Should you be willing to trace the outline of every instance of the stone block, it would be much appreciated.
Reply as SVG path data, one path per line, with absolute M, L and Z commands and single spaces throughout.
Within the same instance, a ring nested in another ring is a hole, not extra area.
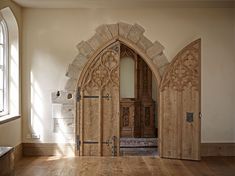
M 170 63 L 166 64 L 163 66 L 159 68 L 159 72 L 162 77 L 165 71 L 169 65 L 169 64 Z
M 105 40 L 100 36 L 101 35 L 97 33 L 86 42 L 95 50 L 96 50 L 102 46 L 105 42 L 106 41 L 108 40 Z
M 74 60 L 73 59 L 72 65 L 74 65 L 80 68 L 80 69 L 84 69 L 83 68 L 87 62 L 88 61 L 86 57 L 80 53 L 79 53 Z
M 77 88 L 77 81 L 78 83 L 77 79 L 69 78 L 71 79 L 68 79 L 65 86 L 65 90 L 68 91 L 75 91 Z
M 145 51 L 152 46 L 153 46 L 153 44 L 149 39 L 142 35 L 141 37 L 140 35 L 140 40 L 138 41 L 137 46 L 138 46 L 143 50 Z
M 81 68 L 75 65 L 71 64 L 70 64 L 67 70 L 66 75 L 66 76 L 71 78 L 78 79 L 82 70 Z
M 154 58 L 153 57 L 160 54 L 164 49 L 164 47 L 157 41 L 155 41 L 153 45 L 149 48 L 147 49 L 147 53 L 150 58 Z
M 154 64 L 156 64 L 158 68 L 159 68 L 169 63 L 169 62 L 164 54 L 163 53 L 158 55 L 157 55 L 152 58 Z
M 133 25 L 131 25 L 121 22 L 118 23 L 119 29 L 119 35 L 124 38 L 127 38 L 128 35 L 132 26 Z
M 110 31 L 109 30 L 107 25 L 102 25 L 97 28 L 96 29 L 97 34 L 99 34 L 101 38 L 103 38 L 106 42 L 112 39 L 112 35 Z
M 75 102 L 75 92 L 69 91 L 55 91 L 57 92 L 53 92 L 51 95 L 52 101 L 52 103 L 65 104 L 74 104 Z
M 127 38 L 133 42 L 136 43 L 138 42 L 140 38 L 143 34 L 145 30 L 144 31 L 144 27 L 143 29 L 140 25 L 136 24 L 134 24 L 131 28 Z
M 118 35 L 118 24 L 110 24 L 108 25 L 107 25 L 109 30 L 113 37 L 119 36 Z
M 77 47 L 80 53 L 86 57 L 89 57 L 93 54 L 94 50 L 93 49 L 87 42 L 84 41 L 80 42 L 77 46 Z

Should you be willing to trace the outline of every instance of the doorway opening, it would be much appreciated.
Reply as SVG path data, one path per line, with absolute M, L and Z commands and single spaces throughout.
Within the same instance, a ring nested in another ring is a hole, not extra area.
M 125 156 L 156 156 L 158 153 L 158 144 L 157 140 L 158 136 L 158 131 L 157 94 L 157 83 L 151 70 L 148 66 L 146 62 L 142 59 L 140 55 L 125 45 L 121 43 L 120 54 L 120 155 Z

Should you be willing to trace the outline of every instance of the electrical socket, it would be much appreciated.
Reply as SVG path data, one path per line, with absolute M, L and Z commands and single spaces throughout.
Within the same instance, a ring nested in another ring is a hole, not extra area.
M 32 133 L 31 136 L 32 139 L 40 139 L 40 135 L 35 133 Z
M 28 139 L 40 139 L 40 135 L 35 133 L 31 133 L 33 134 L 27 134 L 26 137 Z

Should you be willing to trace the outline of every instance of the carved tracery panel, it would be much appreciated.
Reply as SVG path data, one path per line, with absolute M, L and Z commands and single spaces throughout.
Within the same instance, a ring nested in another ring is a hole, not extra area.
M 200 63 L 198 51 L 200 46 L 198 43 L 196 43 L 188 49 L 180 52 L 176 57 L 176 58 L 169 69 L 164 77 L 164 80 L 161 87 L 162 92 L 165 88 L 172 88 L 172 89 L 177 91 L 181 91 L 185 90 L 185 88 L 189 86 L 195 89 L 196 90 L 198 90 L 200 71 L 199 68 Z
M 200 160 L 200 80 L 200 64 L 201 58 L 200 51 L 201 40 L 196 40 L 187 46 L 179 52 L 172 62 L 164 76 L 161 85 L 160 90 L 160 103 L 161 127 L 162 130 L 161 135 L 161 154 L 163 157 L 195 160 Z
M 113 139 L 119 138 L 119 76 L 120 46 L 119 42 L 117 42 L 110 46 L 100 53 L 93 61 L 89 66 L 84 75 L 80 89 L 81 93 L 80 108 L 80 128 L 81 140 L 80 155 L 85 155 L 92 156 L 96 155 L 103 156 L 107 156 L 116 155 L 119 148 L 118 146 L 112 146 L 111 144 Z

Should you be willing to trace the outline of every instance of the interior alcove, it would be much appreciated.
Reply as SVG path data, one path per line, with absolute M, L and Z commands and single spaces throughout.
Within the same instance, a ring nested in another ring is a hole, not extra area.
M 121 155 L 157 155 L 157 133 L 158 129 L 157 124 L 157 85 L 151 70 L 148 66 L 146 62 L 137 53 L 127 46 L 121 43 L 120 58 L 120 151 Z

